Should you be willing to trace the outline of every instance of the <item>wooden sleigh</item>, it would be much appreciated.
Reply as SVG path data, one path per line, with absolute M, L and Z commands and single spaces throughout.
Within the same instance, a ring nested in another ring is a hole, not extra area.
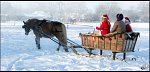
M 130 35 L 127 33 L 117 33 L 119 32 L 114 33 L 110 33 L 104 36 L 99 35 L 99 32 L 94 32 L 92 33 L 80 33 L 81 38 L 82 42 L 82 47 L 90 49 L 100 49 L 100 55 L 102 55 L 102 50 L 108 50 L 112 51 L 113 55 L 113 60 L 115 60 L 116 53 L 123 53 L 123 59 L 125 59 L 126 53 L 129 52 L 134 52 L 135 47 L 137 40 L 138 37 L 140 33 L 136 32 L 131 32 Z

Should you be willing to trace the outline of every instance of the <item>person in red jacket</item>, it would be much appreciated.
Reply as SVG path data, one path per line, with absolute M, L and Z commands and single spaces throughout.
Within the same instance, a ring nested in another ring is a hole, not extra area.
M 109 18 L 107 14 L 104 14 L 102 18 L 102 24 L 101 22 L 100 27 L 96 27 L 96 29 L 101 31 L 101 35 L 103 36 L 109 33 L 110 33 L 110 28 L 111 26 L 109 20 L 108 22 Z
M 133 31 L 130 25 L 131 23 L 129 18 L 127 17 L 125 17 L 126 30 L 126 32 L 132 32 Z

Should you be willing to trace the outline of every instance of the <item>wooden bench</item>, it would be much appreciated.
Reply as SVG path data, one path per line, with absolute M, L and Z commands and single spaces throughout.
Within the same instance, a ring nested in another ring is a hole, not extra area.
M 80 33 L 81 38 L 82 42 L 82 47 L 87 48 L 91 49 L 89 50 L 96 49 L 100 49 L 100 55 L 102 55 L 102 50 L 108 50 L 112 51 L 113 55 L 113 60 L 115 60 L 116 53 L 123 53 L 123 59 L 125 59 L 126 53 L 127 52 L 134 52 L 135 45 L 138 37 L 140 33 L 136 32 L 132 32 L 129 37 L 127 34 L 128 33 L 110 33 L 104 36 L 99 35 L 99 32 L 94 32 L 92 33 Z

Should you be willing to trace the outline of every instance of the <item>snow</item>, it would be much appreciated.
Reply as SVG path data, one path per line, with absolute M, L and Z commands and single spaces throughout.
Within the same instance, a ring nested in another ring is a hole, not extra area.
M 41 38 L 41 45 L 42 49 L 38 50 L 35 45 L 35 37 L 32 31 L 31 31 L 27 37 L 25 34 L 24 29 L 21 28 L 23 24 L 23 22 L 17 21 L 12 21 L 10 22 L 1 23 L 1 71 L 80 71 L 130 71 L 149 71 L 149 23 L 132 23 L 131 25 L 134 31 L 136 32 L 140 32 L 140 36 L 137 41 L 135 48 L 135 52 L 131 52 L 127 53 L 126 57 L 127 61 L 116 60 L 112 60 L 112 53 L 109 51 L 103 51 L 103 54 L 109 56 L 99 56 L 99 55 L 88 57 L 83 56 L 79 55 L 75 55 L 71 49 L 69 49 L 69 52 L 65 52 L 63 48 L 61 46 L 60 51 L 56 51 L 57 46 L 59 45 L 49 39 L 45 38 Z M 77 23 L 77 25 L 64 24 L 69 28 L 67 28 L 67 34 L 68 38 L 76 42 L 81 45 L 81 40 L 79 36 L 80 31 L 81 32 L 92 32 L 96 26 L 99 26 L 99 23 Z M 89 56 L 88 55 L 84 50 L 85 49 L 76 49 L 78 53 Z M 117 56 L 118 58 L 122 58 L 122 53 L 118 53 Z M 96 53 L 99 53 L 99 50 L 95 50 L 92 52 Z M 146 68 L 142 70 L 141 67 L 145 67 Z M 131 60 L 131 59 L 137 59 L 132 61 Z M 112 25 L 113 27 L 113 23 L 111 23 Z

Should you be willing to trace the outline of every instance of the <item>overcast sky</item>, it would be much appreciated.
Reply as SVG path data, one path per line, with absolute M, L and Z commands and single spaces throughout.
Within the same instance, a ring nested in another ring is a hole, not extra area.
M 101 2 L 107 3 L 108 2 L 117 2 L 122 9 L 130 9 L 132 7 L 137 7 L 137 6 L 140 2 L 144 2 L 142 1 L 88 1 L 86 2 L 87 4 L 91 9 L 94 8 Z M 148 2 L 148 1 L 147 0 L 147 2 Z
M 61 1 L 62 2 L 76 2 L 74 3 L 81 2 L 86 2 L 87 5 L 89 9 L 93 9 L 96 8 L 99 3 L 104 2 L 102 3 L 112 2 L 116 2 L 120 5 L 122 9 L 129 9 L 133 7 L 136 7 L 138 3 L 142 2 L 144 1 Z M 61 2 L 59 1 L 10 1 L 8 1 L 12 3 L 12 5 L 16 6 L 14 7 L 18 7 L 22 6 L 22 8 L 26 8 L 28 6 L 29 2 L 31 3 L 34 2 Z M 149 2 L 148 0 L 147 2 Z

